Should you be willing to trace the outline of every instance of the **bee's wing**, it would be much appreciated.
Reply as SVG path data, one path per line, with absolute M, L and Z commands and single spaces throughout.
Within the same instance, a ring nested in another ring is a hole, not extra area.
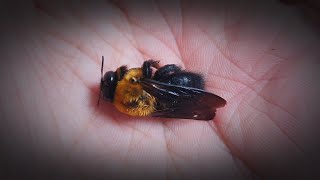
M 158 103 L 156 107 L 156 111 L 151 115 L 155 117 L 176 118 L 188 119 L 205 120 L 210 120 L 214 118 L 215 114 L 216 108 L 222 107 L 227 103 L 224 99 L 214 94 L 205 91 L 200 89 L 169 84 L 164 83 L 157 81 L 149 79 L 142 79 L 141 83 L 145 91 L 156 98 Z

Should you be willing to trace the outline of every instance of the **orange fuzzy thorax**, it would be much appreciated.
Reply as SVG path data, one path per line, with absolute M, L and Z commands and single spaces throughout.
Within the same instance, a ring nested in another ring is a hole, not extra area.
M 142 69 L 140 68 L 133 68 L 128 71 L 124 76 L 122 80 L 118 82 L 115 92 L 114 100 L 113 102 L 116 107 L 120 112 L 133 116 L 147 116 L 154 112 L 154 106 L 156 102 L 155 98 L 149 94 L 145 91 L 143 89 L 142 85 L 134 81 L 139 79 L 143 76 Z

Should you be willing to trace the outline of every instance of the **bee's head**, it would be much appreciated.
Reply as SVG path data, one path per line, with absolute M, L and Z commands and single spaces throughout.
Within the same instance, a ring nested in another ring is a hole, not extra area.
M 111 71 L 106 72 L 104 75 L 105 76 L 102 76 L 103 72 L 103 69 L 104 57 L 102 55 L 101 77 L 100 86 L 100 93 L 98 103 L 99 105 L 100 98 L 102 95 L 103 99 L 111 101 L 113 100 L 115 90 L 117 83 L 117 77 L 115 72 Z
M 114 93 L 117 83 L 116 73 L 112 71 L 107 71 L 109 72 L 106 72 L 101 80 L 100 85 L 100 89 L 102 93 L 103 98 L 107 100 L 112 100 L 114 95 Z

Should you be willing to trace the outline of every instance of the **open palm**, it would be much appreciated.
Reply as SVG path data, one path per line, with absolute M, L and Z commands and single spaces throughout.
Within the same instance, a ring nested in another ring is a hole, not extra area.
M 14 146 L 21 147 L 26 141 L 30 149 L 35 149 L 45 156 L 48 162 L 56 161 L 67 166 L 77 173 L 93 172 L 98 177 L 108 175 L 120 177 L 130 177 L 143 174 L 146 178 L 154 174 L 158 178 L 184 178 L 220 176 L 240 178 L 298 174 L 303 173 L 301 161 L 308 159 L 306 146 L 309 139 L 306 129 L 315 126 L 308 120 L 317 116 L 311 107 L 315 105 L 313 97 L 319 88 L 315 86 L 318 67 L 313 66 L 313 61 L 319 59 L 318 42 L 315 35 L 296 15 L 278 4 L 252 4 L 248 7 L 245 3 L 236 5 L 219 3 L 211 5 L 198 3 L 192 4 L 181 2 L 147 2 L 141 5 L 134 2 L 100 2 L 85 4 L 67 2 L 54 4 L 40 1 L 30 4 L 26 18 L 8 32 L 14 35 L 15 40 L 11 43 L 4 58 L 11 60 L 1 70 L 10 76 L 2 75 L 2 79 L 6 84 L 1 102 L 7 120 L 12 119 L 7 125 L 10 132 L 24 142 Z M 103 102 L 96 106 L 99 93 L 101 55 L 105 57 L 104 71 L 115 70 L 118 66 L 140 67 L 145 59 L 153 59 L 160 60 L 160 65 L 177 64 L 188 70 L 201 73 L 205 76 L 206 90 L 227 99 L 227 106 L 219 109 L 213 122 L 173 119 L 147 118 L 133 118 L 120 113 L 109 102 Z

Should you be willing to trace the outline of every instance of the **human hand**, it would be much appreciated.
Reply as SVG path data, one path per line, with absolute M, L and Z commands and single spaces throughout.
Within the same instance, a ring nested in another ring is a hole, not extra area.
M 314 109 L 319 103 L 317 93 L 319 89 L 316 78 L 319 74 L 315 62 L 319 57 L 319 38 L 294 12 L 277 3 L 251 4 L 215 3 L 217 4 L 177 2 L 148 2 L 141 4 L 130 2 L 97 2 L 88 4 L 68 2 L 58 3 L 38 1 L 25 7 L 30 9 L 19 12 L 22 20 L 10 22 L 14 25 L 7 32 L 14 40 L 10 40 L 3 58 L 8 60 L 1 70 L 2 84 L 7 84 L 2 89 L 1 105 L 5 134 L 12 138 L 9 146 L 16 147 L 18 152 L 25 147 L 31 155 L 45 161 L 58 169 L 62 166 L 72 172 L 100 177 L 108 176 L 123 177 L 137 176 L 163 178 L 185 178 L 223 176 L 234 178 L 285 176 L 303 174 L 301 160 L 309 162 L 312 141 L 311 134 L 318 124 L 309 120 L 320 116 Z M 215 119 L 207 122 L 189 120 L 129 117 L 120 113 L 109 103 L 103 102 L 96 106 L 99 93 L 101 55 L 105 57 L 105 71 L 114 70 L 119 66 L 140 67 L 143 61 L 150 58 L 160 60 L 161 65 L 175 63 L 191 71 L 199 72 L 205 75 L 207 91 L 215 93 L 227 100 L 227 105 L 223 108 L 218 109 Z

